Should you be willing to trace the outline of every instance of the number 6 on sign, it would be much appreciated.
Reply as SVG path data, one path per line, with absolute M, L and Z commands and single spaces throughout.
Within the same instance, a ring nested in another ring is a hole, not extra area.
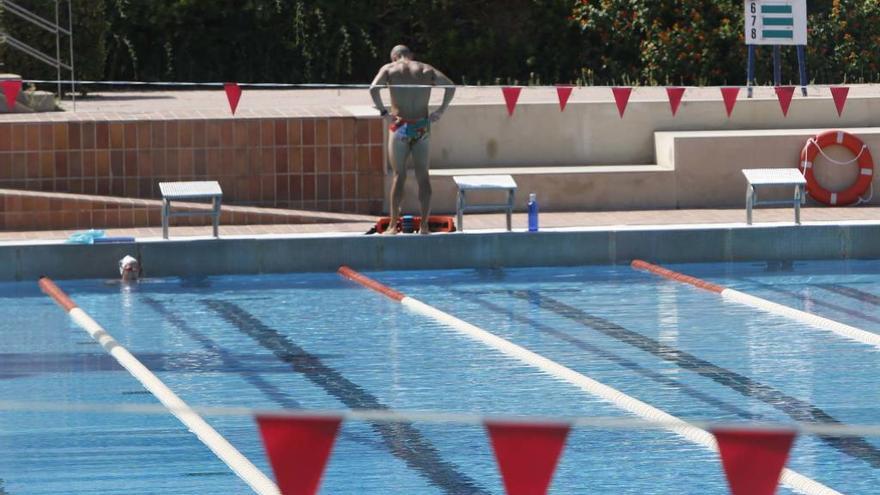
M 746 43 L 757 45 L 806 45 L 807 39 L 807 17 L 806 0 L 745 0 L 745 10 L 744 23 Z

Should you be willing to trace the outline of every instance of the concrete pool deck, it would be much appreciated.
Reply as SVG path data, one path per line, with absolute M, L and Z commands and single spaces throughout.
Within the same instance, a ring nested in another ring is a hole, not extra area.
M 802 225 L 795 225 L 791 208 L 756 209 L 754 225 L 745 225 L 743 209 L 715 210 L 666 210 L 609 212 L 546 213 L 541 216 L 543 230 L 537 234 L 525 232 L 525 214 L 514 215 L 514 232 L 505 232 L 503 215 L 467 215 L 465 233 L 431 235 L 365 236 L 369 223 L 292 225 L 220 226 L 220 239 L 210 238 L 210 227 L 173 227 L 170 240 L 161 239 L 161 229 L 108 229 L 107 235 L 136 237 L 135 243 L 82 245 L 63 242 L 73 231 L 0 232 L 0 281 L 35 280 L 42 274 L 58 279 L 117 278 L 117 260 L 130 253 L 142 261 L 147 277 L 195 277 L 212 275 L 334 271 L 342 264 L 365 270 L 390 270 L 557 266 L 628 263 L 637 257 L 659 263 L 880 258 L 880 207 L 842 208 L 807 207 L 802 210 Z

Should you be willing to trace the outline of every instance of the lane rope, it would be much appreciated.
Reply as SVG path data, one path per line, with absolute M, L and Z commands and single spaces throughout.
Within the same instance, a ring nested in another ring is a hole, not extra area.
M 632 269 L 644 270 L 664 278 L 692 285 L 705 290 L 720 294 L 723 298 L 770 313 L 788 318 L 815 328 L 833 333 L 859 343 L 870 345 L 880 350 L 880 334 L 873 333 L 856 327 L 777 303 L 739 291 L 707 282 L 697 278 L 682 274 L 642 260 L 634 260 L 631 264 Z
M 166 410 L 172 414 L 188 428 L 238 476 L 256 492 L 261 495 L 280 495 L 280 491 L 274 482 L 255 466 L 168 387 L 83 310 L 49 278 L 44 276 L 39 279 L 39 285 L 42 290 L 67 312 L 73 322 L 88 333 L 92 338 L 164 405 Z
M 343 265 L 338 271 L 340 275 L 356 282 L 399 302 L 408 309 L 443 324 L 465 336 L 503 353 L 584 391 L 648 421 L 656 423 L 690 441 L 713 451 L 718 452 L 717 443 L 711 433 L 683 420 L 545 357 L 431 306 L 398 292 Z M 840 493 L 795 471 L 784 468 L 780 481 L 789 488 L 808 495 L 825 495 Z M 400 299 L 388 295 L 389 292 L 402 295 Z M 369 279 L 369 285 L 362 282 Z

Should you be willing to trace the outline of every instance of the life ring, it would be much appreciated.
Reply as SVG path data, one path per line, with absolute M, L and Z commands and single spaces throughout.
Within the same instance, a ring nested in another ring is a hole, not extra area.
M 810 196 L 821 203 L 832 206 L 843 206 L 852 204 L 858 201 L 860 197 L 871 185 L 873 177 L 873 160 L 867 145 L 857 137 L 847 132 L 836 130 L 823 132 L 808 140 L 801 152 L 799 167 L 807 182 L 806 189 Z M 813 167 L 814 159 L 824 148 L 831 145 L 842 145 L 851 151 L 856 157 L 852 161 L 857 161 L 859 168 L 859 175 L 855 182 L 845 190 L 838 192 L 832 192 L 825 189 L 819 184 L 815 177 Z

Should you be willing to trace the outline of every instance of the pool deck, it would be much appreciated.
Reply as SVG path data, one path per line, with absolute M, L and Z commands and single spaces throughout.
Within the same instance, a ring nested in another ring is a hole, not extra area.
M 614 229 L 627 226 L 676 226 L 685 229 L 689 226 L 728 225 L 745 224 L 745 209 L 689 209 L 678 210 L 609 211 L 587 212 L 547 212 L 540 215 L 541 229 L 609 228 Z M 272 236 L 292 234 L 326 234 L 335 236 L 342 233 L 355 234 L 364 234 L 372 227 L 372 223 L 352 223 L 255 225 L 220 225 L 220 236 Z M 819 223 L 832 225 L 839 222 L 862 221 L 880 221 L 880 207 L 866 207 L 832 208 L 817 206 L 802 207 L 801 214 L 803 224 Z M 11 241 L 54 241 L 67 239 L 75 230 L 53 230 L 49 231 L 0 231 L 0 243 Z M 468 214 L 463 218 L 467 232 L 493 231 L 504 228 L 505 222 L 504 214 Z M 773 224 L 793 224 L 793 210 L 789 208 L 755 208 L 754 213 L 754 226 Z M 162 233 L 160 227 L 104 230 L 107 236 L 119 236 L 141 238 L 160 238 Z M 211 226 L 193 227 L 171 227 L 170 238 L 179 240 L 194 237 L 202 238 L 211 235 Z M 513 218 L 514 231 L 522 231 L 527 227 L 526 213 L 514 213 Z

